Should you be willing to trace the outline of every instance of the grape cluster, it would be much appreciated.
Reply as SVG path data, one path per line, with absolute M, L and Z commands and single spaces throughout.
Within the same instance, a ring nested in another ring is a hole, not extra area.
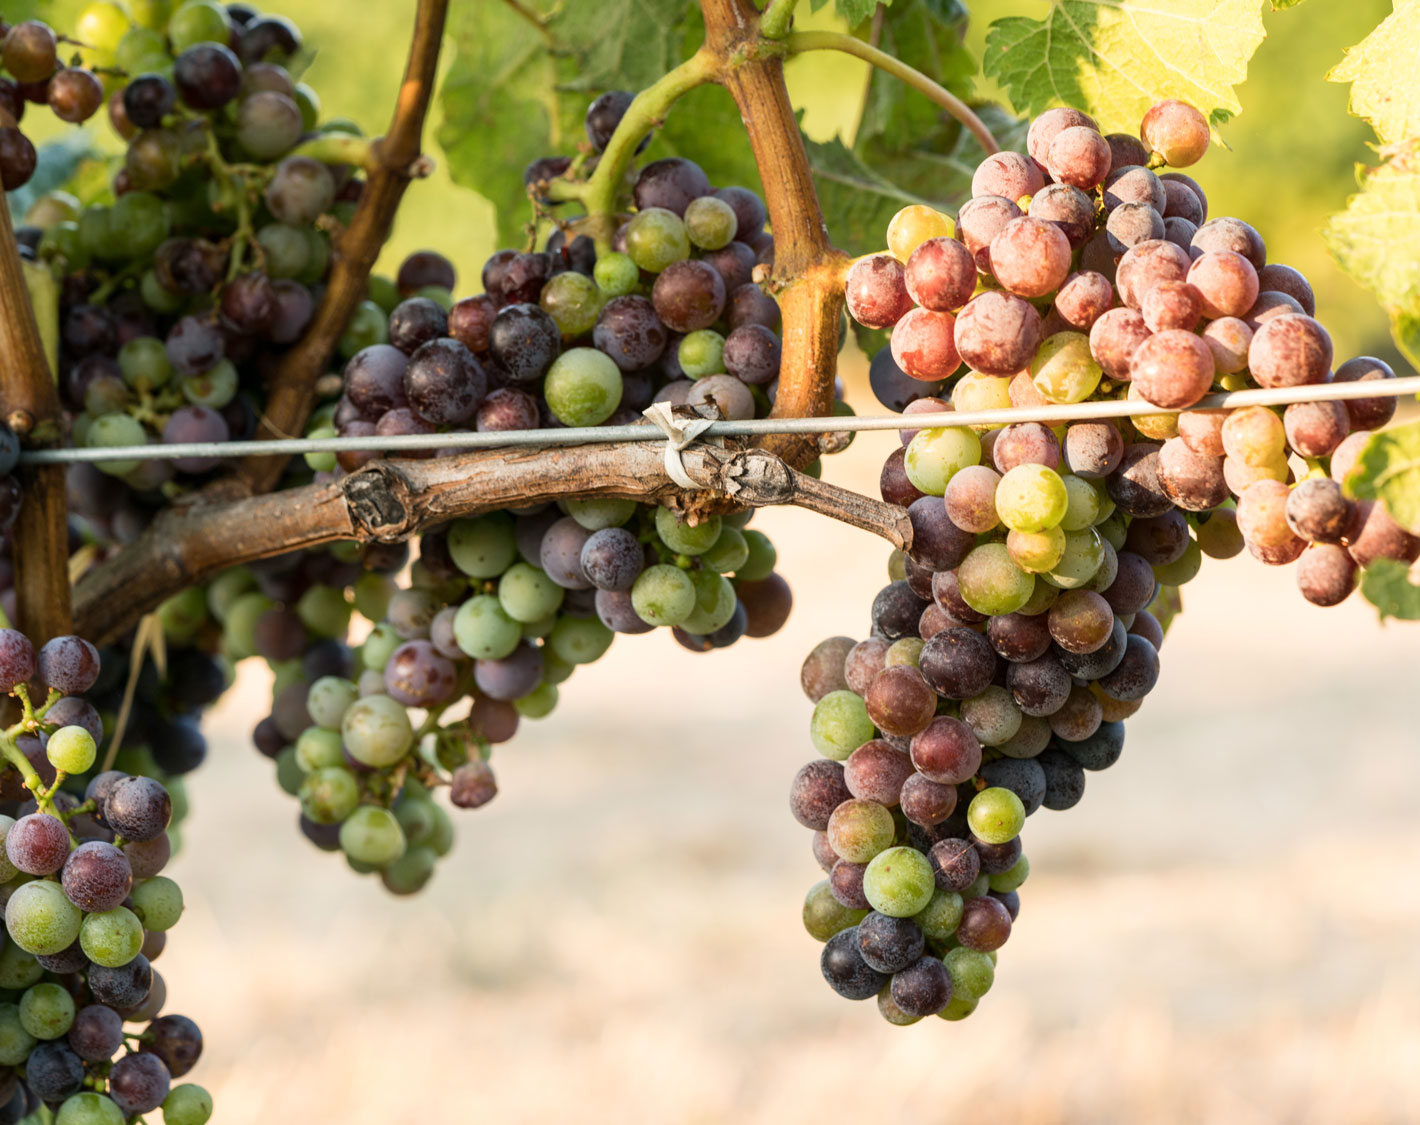
M 63 46 L 68 42 L 43 21 L 32 19 L 10 25 L 0 20 L 0 132 L 0 187 L 10 192 L 28 183 L 37 168 L 38 151 L 20 127 L 28 105 L 45 105 L 63 122 L 78 124 L 88 120 L 103 106 L 104 90 L 101 78 L 76 55 L 67 66 L 61 58 Z
M 58 1110 L 58 1121 L 120 1123 L 163 1106 L 166 1121 L 178 1125 L 201 1125 L 211 1114 L 211 1097 L 199 1086 L 172 1084 L 194 1067 L 202 1051 L 202 1035 L 192 1019 L 163 1014 L 167 986 L 153 966 L 184 909 L 180 886 L 162 873 L 173 850 L 168 832 L 175 804 L 167 788 L 151 777 L 95 768 L 104 730 L 101 712 L 84 695 L 102 684 L 102 661 L 96 648 L 77 636 L 57 637 L 36 650 L 24 633 L 6 628 L 0 631 L 0 688 L 12 695 L 23 714 L 0 737 L 9 766 L 0 779 L 0 895 L 8 941 L 0 953 L 0 982 L 8 1001 L 0 1005 L 0 1064 L 8 1068 L 0 1085 L 0 1121 L 18 1122 L 45 1104 Z M 125 1024 L 145 1025 L 140 1033 L 125 1032 Z
M 1218 411 L 1188 410 L 1209 390 L 1393 377 L 1381 361 L 1362 356 L 1332 371 L 1330 338 L 1315 320 L 1311 290 L 1297 270 L 1267 262 L 1261 236 L 1236 218 L 1208 220 L 1205 194 L 1188 175 L 1154 169 L 1194 163 L 1208 147 L 1208 126 L 1191 106 L 1165 101 L 1148 111 L 1140 136 L 1104 135 L 1076 109 L 1050 109 L 1031 124 L 1025 153 L 997 153 L 981 163 L 956 221 L 922 205 L 905 208 L 889 224 L 888 251 L 855 261 L 845 280 L 849 312 L 865 326 L 891 329 L 890 346 L 872 359 L 869 381 L 882 404 L 905 415 L 900 444 L 881 470 L 883 499 L 907 508 L 913 531 L 910 552 L 893 554 L 889 585 L 875 597 L 869 639 L 829 638 L 812 651 L 802 672 L 818 759 L 799 770 L 790 792 L 793 816 L 815 832 L 813 853 L 829 877 L 809 891 L 804 924 L 824 944 L 822 972 L 835 991 L 854 1000 L 876 995 L 889 1023 L 968 1016 L 993 980 L 995 952 L 1009 937 L 1028 867 L 1018 833 L 1037 808 L 1068 809 L 1082 799 L 1087 771 L 1109 768 L 1123 753 L 1124 723 L 1158 681 L 1163 633 L 1203 555 L 1230 557 L 1246 547 L 1268 565 L 1301 559 L 1302 593 L 1317 605 L 1337 604 L 1353 589 L 1357 568 L 1380 556 L 1414 562 L 1420 548 L 1378 505 L 1348 500 L 1341 486 L 1369 432 L 1391 419 L 1392 399 Z M 910 429 L 906 415 L 1093 401 L 1137 396 L 1178 413 L 1069 423 Z

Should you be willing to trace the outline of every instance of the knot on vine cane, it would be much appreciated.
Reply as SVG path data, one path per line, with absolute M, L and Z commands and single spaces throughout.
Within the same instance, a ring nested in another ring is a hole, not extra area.
M 703 417 L 677 417 L 671 404 L 658 401 L 642 412 L 644 416 L 660 429 L 667 439 L 664 451 L 664 463 L 667 474 L 677 485 L 686 490 L 696 490 L 706 487 L 690 477 L 683 464 L 681 453 L 701 436 L 716 419 Z

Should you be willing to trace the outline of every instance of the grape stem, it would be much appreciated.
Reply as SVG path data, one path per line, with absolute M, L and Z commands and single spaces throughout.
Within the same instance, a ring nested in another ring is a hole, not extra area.
M 794 13 L 798 0 L 770 0 L 760 20 L 760 34 L 763 38 L 773 40 L 783 39 L 788 35 Z
M 788 52 L 792 55 L 814 50 L 837 50 L 857 57 L 895 77 L 941 106 L 973 135 L 988 156 L 1000 151 L 1000 146 L 989 129 L 977 114 L 962 100 L 931 78 L 874 46 L 848 34 L 823 31 L 807 31 L 790 33 L 785 41 Z

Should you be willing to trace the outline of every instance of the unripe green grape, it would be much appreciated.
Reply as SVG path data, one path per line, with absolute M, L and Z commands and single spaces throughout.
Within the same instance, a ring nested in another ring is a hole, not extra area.
M 85 955 L 94 963 L 109 968 L 116 968 L 129 963 L 140 953 L 144 939 L 144 924 L 137 915 L 135 902 L 135 910 L 120 906 L 107 911 L 92 913 L 84 917 L 80 931 L 80 944 Z M 134 887 L 135 897 L 139 888 Z M 151 929 L 167 929 L 155 926 Z
M 1127 539 L 1127 526 L 1122 515 L 1114 511 L 1110 516 L 1095 524 L 1094 529 L 1101 538 L 1112 546 L 1116 551 L 1122 550 Z
M 449 528 L 447 544 L 450 557 L 459 570 L 473 578 L 492 579 L 504 573 L 517 557 L 517 547 L 512 518 L 506 512 L 494 512 L 477 518 L 456 520 Z
M 147 445 L 147 435 L 142 425 L 127 414 L 112 413 L 93 419 L 86 435 L 86 445 L 91 448 L 108 448 Z M 131 459 L 99 462 L 97 468 L 110 475 L 122 477 L 138 468 L 141 461 Z
M 0 883 L 8 883 L 19 874 L 18 869 L 10 862 L 4 848 L 4 841 L 9 831 L 16 822 L 15 818 L 0 813 Z
M 224 639 L 236 658 L 245 658 L 255 653 L 255 630 L 257 621 L 276 604 L 269 597 L 259 591 L 252 591 L 240 595 L 233 601 L 224 618 Z
M 935 887 L 934 874 L 926 856 L 912 847 L 891 847 L 871 859 L 864 874 L 863 887 L 865 896 L 875 911 L 894 917 L 910 917 L 926 908 L 931 901 Z
M 378 769 L 388 768 L 401 760 L 414 743 L 413 730 L 407 710 L 387 695 L 374 694 L 361 698 L 348 709 L 342 722 L 342 732 L 345 749 L 359 762 Z
M 38 955 L 49 955 L 62 951 L 78 936 L 83 914 L 68 900 L 58 883 L 45 880 L 36 880 L 24 884 L 14 891 L 6 905 L 5 918 L 10 937 L 17 947 L 27 953 Z
M 89 67 L 109 67 L 115 64 L 116 49 L 131 26 L 127 13 L 120 4 L 107 0 L 97 0 L 85 6 L 78 18 L 73 33 L 74 39 L 83 46 L 78 52 L 84 64 Z
M 833 895 L 829 881 L 825 879 L 813 885 L 806 895 L 802 911 L 802 918 L 805 929 L 816 941 L 825 942 L 841 931 L 855 925 L 867 915 L 867 911 L 843 906 Z
M 558 619 L 558 613 L 554 611 L 542 617 L 529 622 L 522 623 L 522 634 L 525 639 L 534 639 L 543 638 L 549 635 L 556 624 Z
M 392 893 L 404 895 L 418 893 L 432 878 L 437 858 L 436 853 L 429 847 L 420 846 L 409 848 L 399 857 L 383 869 L 382 877 L 385 887 Z
M 372 274 L 369 279 L 368 286 L 368 298 L 373 301 L 388 315 L 403 299 L 394 281 L 390 278 L 382 275 Z
M 117 358 L 124 381 L 131 387 L 137 388 L 141 385 L 153 390 L 164 385 L 171 379 L 172 369 L 163 341 L 151 336 L 139 336 L 128 341 L 120 348 Z
M 729 574 L 739 570 L 749 561 L 749 549 L 745 535 L 737 529 L 722 522 L 721 533 L 712 546 L 700 554 L 700 560 L 704 567 L 722 574 Z
M 1153 567 L 1156 579 L 1163 585 L 1176 587 L 1187 583 L 1197 576 L 1202 566 L 1202 551 L 1197 539 L 1191 537 L 1180 558 L 1170 563 Z
M 96 745 L 90 732 L 82 726 L 66 726 L 51 735 L 45 749 L 48 760 L 55 768 L 69 774 L 81 774 L 91 768 L 96 758 Z
M 504 611 L 497 598 L 491 595 L 480 595 L 469 599 L 460 606 L 454 618 L 453 629 L 455 641 L 464 653 L 478 659 L 502 659 L 512 653 L 521 639 L 522 633 L 518 623 Z
M 167 290 L 159 281 L 155 272 L 150 269 L 143 273 L 139 286 L 139 293 L 145 305 L 156 312 L 167 315 L 173 315 L 183 308 L 185 301 L 184 295 Z
M 1076 332 L 1061 332 L 1047 338 L 1041 345 L 1029 368 L 1035 388 L 1050 402 L 1063 404 L 1085 401 L 1098 387 L 1104 373 L 1090 351 L 1088 335 Z
M 591 531 L 623 526 L 635 513 L 637 506 L 636 502 L 628 499 L 612 497 L 586 497 L 569 499 L 563 503 L 564 510 L 582 527 Z
M 112 1099 L 97 1093 L 83 1092 L 71 1096 L 62 1103 L 54 1120 L 56 1125 L 123 1125 L 127 1118 Z M 177 1125 L 166 1121 L 164 1125 Z
M 352 610 L 343 590 L 328 586 L 317 585 L 309 588 L 298 600 L 295 607 L 297 615 L 305 626 L 318 637 L 335 638 L 344 638 L 347 632 Z
M 827 829 L 828 840 L 833 851 L 843 859 L 855 863 L 868 863 L 876 856 L 891 847 L 895 836 L 896 828 L 892 813 L 882 805 L 869 800 L 851 799 L 840 804 L 830 816 Z
M 119 197 L 111 210 L 112 226 L 123 255 L 138 260 L 148 257 L 167 236 L 171 225 L 167 207 L 159 197 L 144 191 L 131 191 Z
M 46 232 L 61 222 L 76 222 L 84 210 L 77 197 L 67 191 L 54 190 L 38 198 L 25 213 L 24 220 L 25 225 L 38 227 Z
M 212 1097 L 204 1087 L 189 1083 L 172 1087 L 162 1105 L 163 1115 L 163 1125 L 206 1125 L 212 1115 L 214 1103 Z
M 745 528 L 743 533 L 748 553 L 748 560 L 735 571 L 735 580 L 740 581 L 758 581 L 767 577 L 774 569 L 777 563 L 777 550 L 767 536 L 755 529 Z
M 59 259 L 70 269 L 79 269 L 89 265 L 91 254 L 84 246 L 80 233 L 79 223 L 77 219 L 56 222 L 43 232 L 38 247 L 38 255 L 43 260 Z
M 1057 526 L 1067 511 L 1069 498 L 1060 475 L 1045 465 L 1028 462 L 1014 467 L 1002 477 L 996 488 L 995 504 L 1002 521 L 1011 530 L 1036 532 Z
M 350 680 L 334 676 L 325 676 L 318 679 L 311 685 L 307 697 L 307 710 L 313 720 L 319 727 L 334 731 L 339 729 L 344 713 L 359 697 L 358 687 Z
M 633 608 L 639 617 L 648 624 L 655 626 L 678 626 L 693 613 L 696 607 L 696 591 L 690 578 L 682 569 L 670 565 L 660 564 L 649 567 L 636 579 L 631 591 Z
M 952 977 L 954 995 L 965 1001 L 975 1002 L 987 993 L 994 982 L 994 964 L 989 955 L 959 947 L 950 951 L 943 959 Z
M 170 0 L 129 0 L 128 6 L 130 16 L 134 26 L 161 32 L 167 27 L 171 16 L 172 6 Z
M 1013 791 L 1002 787 L 992 787 L 979 791 L 968 806 L 967 817 L 968 823 L 973 833 L 981 840 L 989 844 L 1004 844 L 1016 837 L 1024 825 L 1026 815 L 1022 801 Z
M 987 375 L 969 371 L 958 380 L 951 393 L 952 410 L 959 412 L 974 412 L 1010 408 L 1012 404 L 1009 393 L 1010 378 Z M 974 427 L 981 430 L 1000 427 Z
M 620 370 L 610 357 L 594 348 L 571 348 L 557 357 L 545 377 L 543 392 L 549 408 L 556 417 L 567 426 L 592 426 L 600 424 L 612 415 L 620 404 L 623 386 Z
M 12 1003 L 0 1004 L 0 1064 L 8 1066 L 19 1066 L 23 1064 L 36 1043 L 36 1039 L 23 1025 L 18 1006 Z
M 508 568 L 499 580 L 497 595 L 501 607 L 512 620 L 525 624 L 542 620 L 555 613 L 565 597 L 565 589 L 555 584 L 541 569 L 520 560 Z
M 1029 860 L 1025 855 L 1021 855 L 1014 865 L 1006 871 L 989 877 L 990 890 L 1000 893 L 1005 893 L 1017 890 L 1027 880 L 1030 870 Z
M 563 660 L 554 653 L 544 648 L 543 683 L 556 685 L 565 682 L 575 670 L 575 666 Z
M 656 509 L 655 522 L 657 533 L 664 544 L 674 552 L 682 554 L 697 555 L 713 546 L 721 534 L 722 521 L 717 514 L 701 518 L 700 522 L 693 526 L 683 520 L 672 510 L 662 506 Z
M 1067 498 L 1067 509 L 1058 526 L 1064 531 L 1078 531 L 1094 525 L 1100 519 L 1101 505 L 1100 492 L 1088 481 L 1073 474 L 1065 474 L 1061 478 L 1066 490 Z
M 593 273 L 594 279 L 607 298 L 634 293 L 639 284 L 640 270 L 628 255 L 618 252 L 608 252 L 597 259 Z
M 174 11 L 168 22 L 167 31 L 175 55 L 200 42 L 215 42 L 225 44 L 230 34 L 228 17 L 222 6 L 212 0 L 187 0 Z
M 598 619 L 594 617 L 583 618 L 560 616 L 547 638 L 547 647 L 561 659 L 572 665 L 594 662 L 602 656 L 610 646 L 615 634 Z
M 307 773 L 299 764 L 294 746 L 288 746 L 279 751 L 275 759 L 276 766 L 275 773 L 278 786 L 290 796 L 296 797 Z M 171 837 L 171 828 L 168 833 Z
M 377 868 L 385 867 L 400 857 L 406 849 L 406 840 L 397 819 L 387 808 L 363 804 L 342 822 L 339 835 L 341 848 L 351 860 Z
M 45 970 L 34 957 L 22 949 L 15 942 L 6 944 L 0 952 L 0 988 L 15 991 L 21 991 L 38 982 L 44 975 Z
M 318 94 L 308 83 L 298 82 L 295 86 L 294 94 L 296 102 L 301 113 L 303 129 L 308 132 L 315 130 L 319 121 L 321 105 Z
M 568 339 L 589 333 L 595 325 L 603 303 L 603 296 L 594 280 L 572 270 L 567 270 L 552 277 L 544 286 L 538 302 L 553 319 L 562 335 Z
M 455 302 L 454 296 L 450 290 L 440 286 L 431 285 L 420 287 L 411 296 L 422 297 L 432 301 L 436 304 L 447 314 L 452 308 Z
M 662 208 L 650 207 L 636 213 L 628 223 L 625 232 L 626 252 L 636 266 L 651 273 L 659 273 L 675 262 L 688 258 L 690 254 L 690 243 L 683 219 L 670 211 Z
M 311 264 L 312 245 L 300 228 L 281 223 L 268 223 L 257 232 L 256 240 L 264 252 L 265 272 L 272 278 L 295 278 L 304 273 Z M 340 352 L 346 359 L 366 345 L 363 341 L 368 337 L 371 344 L 383 342 L 388 329 L 382 332 L 375 322 L 375 317 L 366 306 L 372 306 L 378 313 L 382 324 L 385 314 L 367 300 L 358 306 L 340 342 Z
M 160 191 L 169 187 L 176 181 L 181 172 L 182 146 L 177 136 L 168 128 L 142 129 L 129 143 L 124 166 L 134 189 L 144 191 Z M 92 251 L 98 256 L 114 257 L 114 249 L 111 243 L 103 253 Z M 80 221 L 81 236 L 85 231 L 86 221 L 93 212 L 92 207 Z
M 907 445 L 904 457 L 904 469 L 908 478 L 917 489 L 927 495 L 943 496 L 947 485 L 956 472 L 980 462 L 981 452 L 980 440 L 971 429 L 962 426 L 920 430 Z
M 1058 526 L 1037 532 L 1010 531 L 1007 536 L 1007 549 L 1013 562 L 1026 572 L 1036 574 L 1048 571 L 1057 565 L 1063 555 L 1066 541 L 1064 532 Z
M 884 657 L 884 667 L 910 666 L 917 667 L 920 663 L 920 655 L 925 643 L 920 637 L 910 636 L 901 638 L 890 645 L 887 650 Z
M 912 254 L 921 244 L 929 239 L 939 237 L 950 238 L 954 236 L 955 227 L 951 218 L 926 205 L 913 203 L 899 210 L 890 221 L 886 234 L 887 244 L 894 257 L 905 264 Z
M 388 622 L 381 622 L 371 630 L 360 650 L 361 662 L 365 668 L 374 671 L 382 671 L 396 648 L 404 641 Z
M 851 691 L 841 689 L 826 694 L 815 704 L 810 723 L 810 736 L 816 750 L 827 758 L 843 762 L 860 746 L 874 737 L 875 728 L 862 698 Z
M 76 1012 L 76 1006 L 72 997 L 66 989 L 54 982 L 42 982 L 31 987 L 21 996 L 18 1007 L 19 1021 L 26 1031 L 37 1040 L 52 1040 L 64 1035 L 72 1025 Z
M 1045 582 L 1061 589 L 1076 589 L 1088 584 L 1098 571 L 1104 559 L 1105 544 L 1096 528 L 1090 527 L 1079 531 L 1065 532 L 1066 545 L 1062 557 L 1053 569 L 1041 576 Z
M 963 907 L 963 901 L 960 895 L 954 892 L 936 889 L 925 908 L 912 917 L 928 938 L 937 941 L 945 941 L 954 934 L 960 921 Z
M 557 686 L 551 683 L 543 682 L 526 695 L 514 700 L 513 706 L 523 718 L 537 719 L 544 718 L 554 710 L 558 700 L 559 694 Z
M 303 811 L 307 818 L 318 824 L 330 824 L 339 823 L 355 809 L 359 801 L 359 786 L 352 771 L 341 766 L 328 766 L 307 775 L 302 785 L 299 796 Z
M 738 601 L 734 587 L 725 577 L 711 569 L 701 569 L 691 573 L 691 579 L 696 591 L 696 608 L 681 625 L 682 630 L 692 635 L 704 635 L 715 631 L 728 623 L 733 616 Z
M 391 598 L 399 587 L 393 576 L 367 571 L 358 578 L 353 585 L 354 598 L 356 610 L 369 621 L 379 621 L 385 616 Z
M 714 196 L 702 196 L 691 200 L 685 210 L 684 223 L 689 241 L 698 248 L 715 251 L 725 246 L 734 239 L 738 229 L 738 222 L 734 210 L 724 201 Z
M 431 803 L 434 813 L 434 823 L 433 830 L 427 843 L 439 857 L 446 856 L 452 849 L 454 841 L 454 830 L 453 823 L 447 812 L 442 805 Z
M 237 370 L 230 360 L 223 358 L 206 371 L 198 374 L 184 377 L 179 381 L 179 388 L 187 402 L 219 409 L 230 403 L 236 395 L 239 380 Z M 307 454 L 307 458 L 325 456 L 330 457 L 330 468 L 334 467 L 334 455 Z M 307 436 L 335 436 L 332 427 L 327 435 L 319 435 L 313 432 Z
M 702 329 L 690 333 L 683 338 L 678 347 L 677 358 L 686 376 L 692 379 L 698 379 L 712 374 L 723 373 L 725 369 L 723 359 L 724 337 L 711 329 Z
M 1035 578 L 1018 567 L 1012 559 L 1006 546 L 1001 543 L 987 543 L 973 549 L 958 569 L 959 590 L 964 600 L 977 612 L 995 616 L 1019 611 L 1030 599 L 1036 584 Z

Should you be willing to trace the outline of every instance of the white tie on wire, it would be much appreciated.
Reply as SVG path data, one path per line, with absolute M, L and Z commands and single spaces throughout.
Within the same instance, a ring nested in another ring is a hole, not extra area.
M 681 459 L 681 452 L 699 438 L 702 433 L 713 424 L 714 419 L 676 419 L 670 403 L 662 401 L 652 405 L 642 412 L 666 437 L 665 456 L 665 468 L 671 479 L 683 489 L 691 490 L 703 487 L 688 475 Z

